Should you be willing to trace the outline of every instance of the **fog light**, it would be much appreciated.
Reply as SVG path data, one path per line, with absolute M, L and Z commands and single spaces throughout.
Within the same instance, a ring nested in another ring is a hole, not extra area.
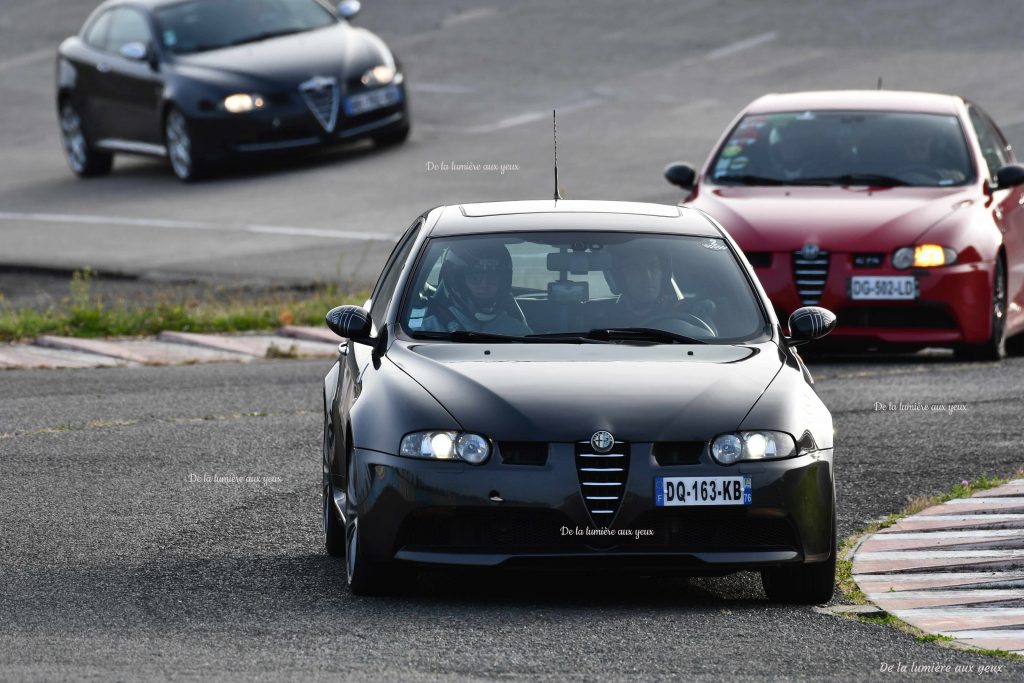
M 458 457 L 472 464 L 480 464 L 487 460 L 489 456 L 490 446 L 486 439 L 479 435 L 473 434 L 461 434 L 457 439 L 455 443 L 455 451 Z
M 733 464 L 739 460 L 742 453 L 742 443 L 739 437 L 734 434 L 728 434 L 717 437 L 712 445 L 711 452 L 714 459 L 721 464 L 725 465 L 729 465 Z

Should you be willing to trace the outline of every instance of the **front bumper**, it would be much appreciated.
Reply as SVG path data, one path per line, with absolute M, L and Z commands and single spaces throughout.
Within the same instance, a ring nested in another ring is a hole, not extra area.
M 398 560 L 428 564 L 494 566 L 648 567 L 696 573 L 728 571 L 826 560 L 831 552 L 835 510 L 831 451 L 820 451 L 783 461 L 722 467 L 710 461 L 705 452 L 699 464 L 662 467 L 651 456 L 651 444 L 633 444 L 625 491 L 618 512 L 607 533 L 594 527 L 584 502 L 575 462 L 573 444 L 551 444 L 545 466 L 504 465 L 496 455 L 483 466 L 402 458 L 374 451 L 356 449 L 356 502 L 359 518 L 361 551 L 376 562 Z M 752 477 L 752 505 L 748 506 L 655 507 L 654 501 L 655 476 L 731 476 L 743 474 Z M 343 490 L 343 482 L 336 476 L 335 490 Z
M 394 104 L 353 116 L 346 116 L 343 104 L 339 106 L 336 123 L 331 131 L 326 130 L 297 92 L 268 99 L 268 106 L 261 110 L 240 114 L 232 114 L 220 111 L 195 114 L 191 123 L 195 140 L 194 148 L 202 151 L 210 161 L 262 153 L 284 152 L 347 143 L 407 128 L 410 124 L 407 98 L 404 84 L 399 84 L 400 100 Z
M 851 267 L 851 254 L 835 252 L 831 256 L 824 290 L 816 304 L 837 313 L 837 327 L 828 337 L 815 345 L 862 349 L 866 346 L 945 346 L 986 341 L 991 335 L 991 294 L 994 263 L 976 262 L 935 268 L 899 270 L 888 267 L 861 269 Z M 803 305 L 795 283 L 794 267 L 789 253 L 774 253 L 770 266 L 754 269 L 784 325 L 792 312 Z M 849 291 L 850 278 L 854 276 L 903 276 L 912 275 L 917 279 L 919 293 L 917 300 L 895 301 L 852 300 Z

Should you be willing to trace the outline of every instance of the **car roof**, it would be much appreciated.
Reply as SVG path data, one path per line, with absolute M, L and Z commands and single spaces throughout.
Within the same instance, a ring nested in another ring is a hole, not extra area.
M 921 92 L 881 90 L 839 90 L 835 91 L 813 91 L 764 95 L 747 106 L 746 113 L 769 113 L 811 110 L 896 111 L 941 114 L 957 114 L 963 101 L 959 96 Z
M 717 226 L 701 211 L 685 207 L 649 203 L 587 200 L 521 200 L 453 205 L 442 207 L 440 216 L 430 233 L 434 236 L 464 235 L 469 234 L 532 231 L 565 231 L 584 230 L 667 233 L 714 237 L 722 237 Z

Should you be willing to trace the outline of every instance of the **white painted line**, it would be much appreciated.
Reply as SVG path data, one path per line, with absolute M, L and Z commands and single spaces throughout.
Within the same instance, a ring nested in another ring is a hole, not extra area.
M 407 89 L 415 93 L 440 94 L 469 94 L 477 91 L 471 87 L 458 85 L 434 83 L 424 83 L 420 82 L 407 85 Z
M 487 18 L 497 15 L 497 9 L 492 7 L 481 7 L 454 14 L 441 21 L 441 27 L 446 29 Z
M 714 61 L 770 42 L 775 41 L 778 37 L 778 32 L 769 32 L 750 37 L 724 46 L 710 52 L 703 57 L 703 61 Z
M 940 631 L 941 635 L 962 639 L 999 639 L 1024 638 L 1024 630 L 1018 629 L 995 629 L 991 630 L 972 630 L 950 631 Z
M 476 134 L 489 133 L 530 123 L 540 120 L 550 116 L 550 112 L 541 112 L 533 111 L 499 120 L 495 123 L 467 128 L 467 132 Z
M 0 71 L 41 61 L 47 58 L 56 60 L 57 52 L 55 46 L 38 50 L 4 60 L 0 60 Z
M 346 240 L 377 241 L 394 242 L 398 236 L 366 232 L 269 225 L 247 224 L 237 225 L 150 218 L 94 215 L 0 212 L 0 221 L 64 224 L 112 225 L 177 230 L 203 230 L 237 232 Z
M 862 560 L 907 559 L 938 559 L 951 560 L 957 558 L 969 559 L 974 558 L 1024 558 L 1024 550 L 995 550 L 961 551 L 950 550 L 946 551 L 932 551 L 876 551 L 858 552 L 855 557 Z

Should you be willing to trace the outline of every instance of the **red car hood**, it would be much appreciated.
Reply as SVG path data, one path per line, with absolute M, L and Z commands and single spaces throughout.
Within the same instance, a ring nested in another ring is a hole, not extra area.
M 850 251 L 862 249 L 885 251 L 912 243 L 932 226 L 955 211 L 962 210 L 972 202 L 971 187 L 942 188 L 786 187 L 716 187 L 701 187 L 697 197 L 686 204 L 705 211 L 721 223 L 744 251 L 790 251 L 799 249 L 809 241 L 828 251 Z

